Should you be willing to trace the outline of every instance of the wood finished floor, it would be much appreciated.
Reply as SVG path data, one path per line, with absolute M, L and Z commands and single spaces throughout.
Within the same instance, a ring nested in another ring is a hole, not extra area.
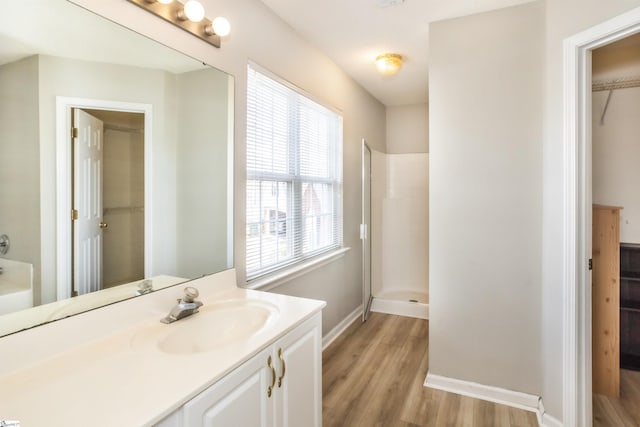
M 620 399 L 610 398 L 602 395 L 594 394 L 593 399 L 593 426 L 596 427 L 640 427 L 640 372 L 627 370 L 620 370 Z
M 517 427 L 538 427 L 535 413 L 428 388 L 423 386 L 428 366 L 428 321 L 398 316 L 373 313 L 366 323 L 356 321 L 330 346 L 323 352 L 323 427 L 371 427 L 375 426 L 396 427 L 439 426 L 488 427 L 512 426 Z

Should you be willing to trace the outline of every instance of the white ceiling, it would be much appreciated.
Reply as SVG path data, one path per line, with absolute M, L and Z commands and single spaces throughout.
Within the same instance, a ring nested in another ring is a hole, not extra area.
M 400 5 L 381 7 L 378 0 L 261 0 L 301 35 L 328 55 L 332 60 L 386 106 L 408 105 L 428 102 L 428 29 L 431 22 L 474 14 L 528 2 L 532 0 L 407 0 Z M 386 52 L 400 53 L 405 59 L 404 67 L 397 75 L 384 77 L 376 73 L 374 62 L 376 55 Z

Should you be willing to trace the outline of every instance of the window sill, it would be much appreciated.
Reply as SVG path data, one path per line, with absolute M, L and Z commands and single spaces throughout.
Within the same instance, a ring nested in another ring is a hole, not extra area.
M 285 283 L 310 272 L 340 258 L 352 248 L 344 247 L 300 263 L 290 267 L 263 277 L 253 280 L 247 283 L 244 288 L 248 289 L 266 291 L 273 289 Z

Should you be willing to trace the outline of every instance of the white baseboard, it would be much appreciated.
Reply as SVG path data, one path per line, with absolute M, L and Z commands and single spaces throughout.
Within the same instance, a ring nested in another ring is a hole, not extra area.
M 539 427 L 544 427 L 543 419 L 545 411 L 542 399 L 541 397 L 538 404 L 538 408 L 536 412 L 536 416 L 538 423 Z
M 540 424 L 541 427 L 563 427 L 563 423 L 554 417 L 550 416 L 549 414 L 543 413 L 542 417 L 542 421 Z
M 330 331 L 322 337 L 322 349 L 323 351 L 334 341 L 356 320 L 362 315 L 363 306 L 361 305 L 340 322 Z
M 538 408 L 536 416 L 537 416 L 538 423 L 540 427 L 563 427 L 563 425 L 560 421 L 548 414 L 546 412 L 544 407 L 542 397 L 539 402 Z
M 427 373 L 424 385 L 428 387 L 505 405 L 525 410 L 536 413 L 537 420 L 540 427 L 563 427 L 563 423 L 545 412 L 544 406 L 542 400 L 539 396 L 481 384 Z
M 540 397 L 535 395 L 510 390 L 452 378 L 427 373 L 424 386 L 458 394 L 509 406 L 533 412 L 539 413 L 539 407 Z

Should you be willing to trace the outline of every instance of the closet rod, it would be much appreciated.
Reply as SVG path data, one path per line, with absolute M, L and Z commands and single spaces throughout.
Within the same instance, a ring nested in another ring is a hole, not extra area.
M 604 119 L 610 103 L 611 98 L 613 93 L 613 89 L 610 89 L 605 104 L 600 120 L 600 126 L 603 126 L 604 124 Z
M 603 91 L 628 88 L 640 87 L 640 77 L 631 77 L 627 78 L 621 78 L 609 80 L 598 80 L 592 82 L 592 92 Z
M 108 130 L 124 132 L 133 133 L 144 133 L 144 130 L 139 128 L 132 128 L 105 123 L 104 126 L 104 131 Z

